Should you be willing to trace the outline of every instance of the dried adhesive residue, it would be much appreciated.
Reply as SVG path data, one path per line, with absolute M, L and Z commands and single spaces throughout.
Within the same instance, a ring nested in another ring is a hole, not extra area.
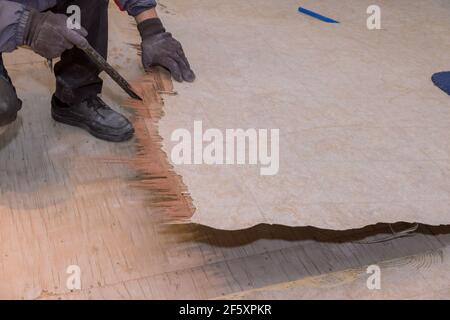
M 173 92 L 173 87 L 169 75 L 160 71 L 154 70 L 149 72 L 142 78 L 132 84 L 134 89 L 139 93 L 143 100 L 141 101 L 130 99 L 124 103 L 124 107 L 131 109 L 136 113 L 136 118 L 134 124 L 136 132 L 136 139 L 138 148 L 136 157 L 128 162 L 139 171 L 139 176 L 136 183 L 137 187 L 142 188 L 149 192 L 149 197 L 148 202 L 151 207 L 162 210 L 163 217 L 173 222 L 180 221 L 178 222 L 188 221 L 193 215 L 195 210 L 192 203 L 192 200 L 180 176 L 175 173 L 173 166 L 169 162 L 167 154 L 163 151 L 162 142 L 162 138 L 159 134 L 158 123 L 164 114 L 163 109 L 164 102 L 160 94 Z

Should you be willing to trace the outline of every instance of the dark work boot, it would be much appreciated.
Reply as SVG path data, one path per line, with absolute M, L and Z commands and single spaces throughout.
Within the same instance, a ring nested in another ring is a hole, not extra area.
M 59 100 L 54 94 L 52 100 L 52 116 L 54 120 L 62 123 L 83 128 L 92 135 L 103 140 L 115 142 L 121 142 L 126 141 L 132 138 L 134 133 L 134 128 L 128 119 L 119 113 L 113 110 L 103 102 L 101 98 L 95 96 L 84 100 L 80 103 L 68 105 Z
M 7 72 L 5 66 L 4 68 L 2 57 L 0 52 L 0 127 L 3 127 L 15 121 L 18 113 L 22 106 L 22 102 L 17 96 L 16 91 Z

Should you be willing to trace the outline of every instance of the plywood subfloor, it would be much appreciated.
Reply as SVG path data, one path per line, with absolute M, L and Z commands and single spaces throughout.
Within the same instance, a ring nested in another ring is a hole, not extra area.
M 160 129 L 168 155 L 178 142 L 169 140 L 175 129 L 188 129 L 193 137 L 194 121 L 202 121 L 204 131 L 210 128 L 220 129 L 224 134 L 226 129 L 280 129 L 280 171 L 275 176 L 261 176 L 258 165 L 175 165 L 175 169 L 183 177 L 197 210 L 191 221 L 221 229 L 240 229 L 263 223 L 345 230 L 381 222 L 409 221 L 437 225 L 450 223 L 450 176 L 449 165 L 450 101 L 448 96 L 433 85 L 430 79 L 433 72 L 450 69 L 450 39 L 450 3 L 446 1 L 380 1 L 382 30 L 368 30 L 366 26 L 367 10 L 372 1 L 349 0 L 273 1 L 268 0 L 192 1 L 174 0 L 166 3 L 168 13 L 164 16 L 168 25 L 184 44 L 198 77 L 196 83 L 176 85 L 179 95 L 166 98 L 166 115 L 161 121 Z M 328 24 L 296 12 L 299 4 L 338 20 L 341 24 Z
M 285 283 L 263 288 L 252 290 L 224 297 L 228 299 L 262 299 L 266 300 L 289 299 L 410 299 L 439 299 L 448 300 L 450 296 L 449 261 L 449 247 L 442 250 L 429 252 L 421 255 L 406 257 L 383 262 L 376 265 L 380 271 L 380 278 L 379 287 L 368 290 L 367 285 L 368 279 L 372 274 L 374 265 L 342 271 Z
M 387 242 L 365 244 L 364 241 L 383 238 L 391 234 L 387 225 L 378 225 L 350 232 L 338 232 L 307 228 L 295 228 L 261 225 L 245 231 L 221 231 L 196 225 L 162 225 L 152 209 L 145 206 L 148 193 L 131 187 L 137 173 L 126 166 L 102 161 L 106 158 L 125 158 L 134 156 L 135 148 L 133 142 L 122 144 L 111 144 L 99 141 L 80 130 L 54 123 L 50 118 L 49 106 L 54 79 L 41 58 L 22 51 L 7 56 L 7 65 L 25 105 L 18 120 L 0 139 L 0 299 L 110 299 L 114 298 L 133 299 L 187 299 L 214 298 L 331 272 L 335 272 L 395 258 L 431 252 L 438 252 L 450 244 L 450 231 L 447 227 L 433 228 L 423 226 L 411 236 Z M 132 42 L 133 30 L 128 18 L 115 10 L 111 10 L 111 61 L 130 78 L 142 76 L 135 51 L 123 43 Z M 66 268 L 72 264 L 81 267 L 82 290 L 71 292 L 66 286 Z M 126 97 L 107 79 L 104 98 L 110 103 L 119 104 Z M 395 229 L 400 230 L 409 226 L 397 225 Z

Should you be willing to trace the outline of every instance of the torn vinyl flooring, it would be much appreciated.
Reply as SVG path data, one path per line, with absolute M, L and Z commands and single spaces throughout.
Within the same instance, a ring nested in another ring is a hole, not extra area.
M 450 63 L 447 53 L 450 49 L 448 34 L 450 30 L 449 3 L 442 1 L 418 1 L 413 4 L 405 0 L 383 3 L 382 30 L 369 30 L 366 25 L 368 1 L 304 1 L 301 5 L 339 20 L 340 24 L 328 24 L 299 13 L 296 1 L 215 1 L 199 0 L 193 3 L 177 0 L 166 4 L 162 14 L 168 26 L 183 44 L 199 79 L 193 84 L 176 84 L 175 89 L 179 94 L 165 97 L 164 116 L 159 123 L 163 149 L 190 193 L 195 211 L 190 221 L 219 229 L 230 230 L 244 229 L 261 223 L 314 227 L 337 230 L 358 228 L 378 223 L 415 222 L 433 225 L 447 225 L 450 221 L 450 183 L 449 156 L 450 109 L 448 96 L 433 85 L 430 76 L 438 70 L 448 70 Z M 237 165 L 236 155 L 230 165 L 209 165 L 204 158 L 214 153 L 205 148 L 212 145 L 223 159 L 230 157 L 227 141 L 221 141 L 227 130 L 279 130 L 279 157 L 274 175 L 261 175 L 261 154 L 249 146 L 240 150 L 258 156 L 258 165 L 250 165 L 250 155 L 246 154 L 245 165 Z M 188 157 L 177 157 L 181 142 L 189 143 Z M 213 145 L 205 136 L 210 128 L 219 136 Z M 188 138 L 172 137 L 178 130 L 188 130 Z M 200 126 L 200 138 L 194 138 Z

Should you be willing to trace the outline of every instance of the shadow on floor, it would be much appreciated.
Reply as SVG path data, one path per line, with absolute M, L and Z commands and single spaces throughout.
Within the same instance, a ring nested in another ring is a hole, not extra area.
M 405 239 L 419 235 L 423 235 L 435 237 L 448 238 L 448 242 L 443 244 L 450 244 L 450 225 L 440 226 L 432 226 L 421 224 L 415 224 L 403 222 L 399 222 L 394 224 L 381 223 L 364 227 L 359 229 L 341 230 L 328 230 L 311 227 L 293 227 L 278 225 L 273 225 L 261 224 L 245 230 L 230 231 L 224 230 L 219 230 L 204 226 L 198 225 L 169 225 L 164 227 L 164 232 L 168 233 L 185 234 L 187 241 L 195 240 L 208 243 L 220 247 L 237 247 L 249 244 L 263 239 L 270 240 L 280 240 L 292 242 L 312 240 L 327 243 L 344 243 L 351 242 L 363 244 L 372 244 Z M 413 229 L 417 225 L 417 230 L 402 235 L 401 231 Z M 189 235 L 195 237 L 190 239 Z M 399 233 L 396 237 L 395 233 Z

